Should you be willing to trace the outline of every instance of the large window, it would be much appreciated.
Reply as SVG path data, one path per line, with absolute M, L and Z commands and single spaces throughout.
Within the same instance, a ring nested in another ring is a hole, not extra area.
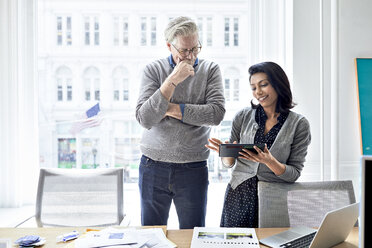
M 100 0 L 66 2 L 62 0 L 44 0 L 38 2 L 38 34 L 39 116 L 39 136 L 40 166 L 45 167 L 90 169 L 108 167 L 123 167 L 125 171 L 125 182 L 132 183 L 132 193 L 137 190 L 138 170 L 141 155 L 140 146 L 141 135 L 144 130 L 137 122 L 134 114 L 144 68 L 150 62 L 170 55 L 164 39 L 164 31 L 169 21 L 187 11 L 187 15 L 195 20 L 199 28 L 199 38 L 203 48 L 197 58 L 213 61 L 219 65 L 221 72 L 226 101 L 226 114 L 222 124 L 211 128 L 211 136 L 226 141 L 230 134 L 232 120 L 236 112 L 249 104 L 251 91 L 249 87 L 247 69 L 251 64 L 272 58 L 267 55 L 273 47 L 267 42 L 256 42 L 257 37 L 267 38 L 261 30 L 270 30 L 271 25 L 260 22 L 265 16 L 251 16 L 250 13 L 262 13 L 261 5 L 255 5 L 247 0 L 228 2 L 215 1 L 201 2 L 196 6 L 194 2 L 181 2 L 176 5 L 170 0 L 161 1 L 150 5 L 146 0 L 130 1 L 106 1 Z M 210 182 L 228 182 L 231 171 L 223 167 L 217 154 L 212 152 L 208 160 Z M 283 44 L 285 35 L 281 34 L 274 44 Z M 274 59 L 281 64 L 291 59 L 286 58 Z M 285 51 L 281 50 L 278 54 L 286 55 Z M 94 108 L 93 113 L 87 111 Z M 140 223 L 133 219 L 133 223 Z M 287 20 L 281 17 L 280 21 Z

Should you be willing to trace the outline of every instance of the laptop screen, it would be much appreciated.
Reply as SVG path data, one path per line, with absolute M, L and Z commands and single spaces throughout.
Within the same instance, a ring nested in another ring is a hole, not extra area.
M 371 244 L 372 240 L 372 238 L 368 235 L 366 221 L 368 217 L 370 214 L 367 213 L 370 211 L 366 211 L 364 210 L 370 209 L 367 205 L 366 197 L 367 199 L 368 197 L 367 189 L 369 185 L 372 185 L 372 183 L 368 183 L 368 182 L 367 178 L 371 178 L 372 176 L 372 156 L 363 156 L 361 162 L 361 168 L 360 197 L 361 195 L 360 204 L 360 239 L 360 247 L 363 248 L 368 247 L 367 244 Z M 372 206 L 371 202 L 369 205 Z

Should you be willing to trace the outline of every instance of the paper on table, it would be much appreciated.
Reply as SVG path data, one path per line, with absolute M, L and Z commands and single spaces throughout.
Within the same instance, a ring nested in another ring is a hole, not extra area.
M 162 228 L 156 228 L 136 229 L 134 228 L 118 229 L 110 227 L 99 231 L 91 231 L 84 234 L 72 243 L 68 244 L 65 248 L 81 248 L 80 244 L 86 244 L 86 240 L 81 243 L 81 240 L 88 238 L 92 241 L 88 242 L 94 242 L 96 241 L 93 236 L 103 236 L 110 237 L 106 235 L 115 234 L 111 237 L 119 237 L 120 233 L 127 237 L 128 237 L 127 241 L 131 240 L 137 242 L 134 244 L 124 244 L 120 245 L 120 244 L 113 246 L 116 248 L 173 248 L 178 247 L 173 243 L 167 239 Z M 93 246 L 82 246 L 85 247 L 97 247 L 96 242 Z M 92 243 L 87 244 L 90 245 L 92 245 Z
M 177 245 L 167 239 L 162 229 L 160 228 L 150 228 L 146 229 L 142 229 L 136 230 L 136 234 L 137 233 L 139 238 L 144 239 L 149 240 L 145 243 L 146 247 L 153 248 L 173 248 L 177 247 Z
M 10 248 L 11 246 L 11 239 L 6 239 L 0 238 L 0 248 Z
M 78 238 L 75 242 L 75 248 L 89 248 L 109 246 L 128 245 L 136 244 L 138 243 L 135 237 L 128 232 L 126 233 L 124 229 L 122 230 L 109 227 L 100 231 L 96 232 L 88 232 L 84 237 Z
M 259 248 L 259 242 L 254 228 L 215 228 L 199 227 L 195 227 L 193 233 L 191 248 L 219 248 L 217 247 L 226 248 L 233 248 L 237 247 L 252 248 Z

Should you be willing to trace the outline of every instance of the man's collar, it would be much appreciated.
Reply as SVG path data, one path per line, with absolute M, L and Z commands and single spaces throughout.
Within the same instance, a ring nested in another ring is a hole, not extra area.
M 173 60 L 172 56 L 171 54 L 168 58 L 168 61 L 171 67 L 174 68 L 176 65 Z M 195 68 L 198 64 L 199 60 L 197 57 L 193 66 Z

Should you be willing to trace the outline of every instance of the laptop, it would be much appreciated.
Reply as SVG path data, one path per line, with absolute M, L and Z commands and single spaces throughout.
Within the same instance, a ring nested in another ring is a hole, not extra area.
M 275 248 L 298 247 L 321 248 L 328 248 L 345 241 L 355 224 L 359 215 L 359 203 L 355 203 L 345 207 L 328 212 L 323 219 L 321 224 L 318 230 L 306 227 L 295 227 L 288 230 L 272 236 L 259 240 L 264 245 Z

